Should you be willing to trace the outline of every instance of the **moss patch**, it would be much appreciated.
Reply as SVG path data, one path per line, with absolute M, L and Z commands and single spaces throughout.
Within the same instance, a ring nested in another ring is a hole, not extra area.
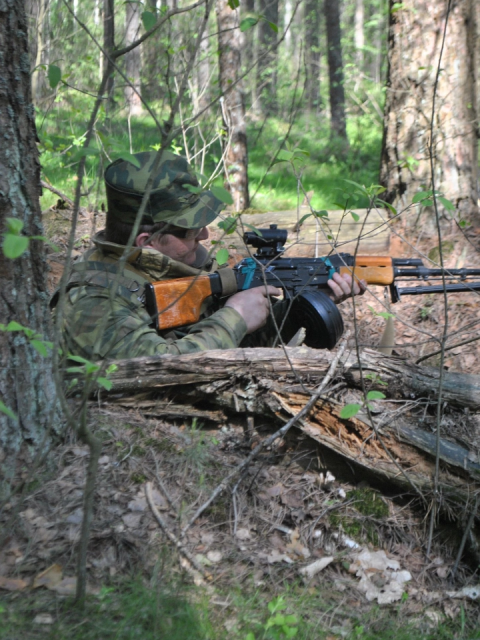
M 340 515 L 334 512 L 330 516 L 330 522 L 333 528 L 340 528 L 349 536 L 356 540 L 364 538 L 368 541 L 375 545 L 379 545 L 378 524 L 378 520 L 385 518 L 389 515 L 389 509 L 379 493 L 370 488 L 359 488 L 351 490 L 347 494 L 347 500 L 353 501 L 350 505 L 351 509 L 358 513 L 351 515 Z

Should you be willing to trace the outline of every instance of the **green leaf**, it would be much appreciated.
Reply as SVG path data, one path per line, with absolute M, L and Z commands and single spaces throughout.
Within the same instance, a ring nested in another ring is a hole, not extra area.
M 270 21 L 268 21 L 268 23 L 271 29 L 276 33 L 278 33 L 278 26 L 274 23 Z
M 228 4 L 231 9 L 233 10 L 237 9 L 240 5 L 240 0 L 228 0 Z
M 215 257 L 216 257 L 217 262 L 220 266 L 228 262 L 229 254 L 228 250 L 226 248 L 222 248 L 217 252 Z
M 412 200 L 412 204 L 415 204 L 420 202 L 426 199 L 427 198 L 431 197 L 432 193 L 432 191 L 421 191 L 417 193 L 416 193 L 413 198 Z
M 39 354 L 45 357 L 47 357 L 48 356 L 48 352 L 45 344 L 44 341 L 35 339 L 30 341 L 30 343 Z
M 374 400 L 385 399 L 386 397 L 382 392 L 374 390 L 372 390 L 367 393 L 367 400 Z
M 258 17 L 249 16 L 240 21 L 240 27 L 239 27 L 241 32 L 244 32 L 256 25 L 258 22 Z
M 231 195 L 225 188 L 216 186 L 211 186 L 210 190 L 216 198 L 217 198 L 222 202 L 226 204 L 233 204 L 233 199 Z
M 297 227 L 300 227 L 305 221 L 307 219 L 313 215 L 315 215 L 311 213 L 308 213 L 301 217 L 297 224 Z
M 111 381 L 104 377 L 99 377 L 97 380 L 97 382 L 100 386 L 104 388 L 108 391 L 110 391 L 113 385 L 113 383 Z
M 68 354 L 68 360 L 69 360 L 80 363 L 84 365 L 88 363 L 89 361 L 84 358 L 83 357 L 70 354 Z
M 73 373 L 84 374 L 85 371 L 83 367 L 68 367 L 66 370 L 67 373 Z
M 95 364 L 91 362 L 87 362 L 85 365 L 85 373 L 88 375 L 92 375 L 92 374 L 97 372 L 100 368 L 100 366 Z
M 381 204 L 387 208 L 395 215 L 397 215 L 397 211 L 395 207 L 394 207 L 389 203 L 378 198 L 377 197 L 376 202 Z
M 451 201 L 447 199 L 442 196 L 438 196 L 438 199 L 443 205 L 447 211 L 455 211 L 456 207 L 455 206 Z
M 156 23 L 156 18 L 154 14 L 152 12 L 148 11 L 144 11 L 141 15 L 142 22 L 144 27 L 146 31 L 148 31 L 154 27 Z
M 50 64 L 48 67 L 48 78 L 51 89 L 55 89 L 59 83 L 61 79 L 61 69 L 57 65 Z
M 15 413 L 0 400 L 0 412 L 1 412 L 5 414 L 9 417 L 14 420 L 18 420 L 18 419 Z
M 391 318 L 395 318 L 395 315 L 389 312 L 379 312 L 375 310 L 372 306 L 368 305 L 368 307 L 372 313 L 376 316 L 381 317 L 386 319 Z
M 429 206 L 433 206 L 434 203 L 433 200 L 428 200 L 429 199 L 422 201 L 421 205 L 426 207 Z
M 245 640 L 255 640 L 255 634 L 254 636 L 253 632 L 250 632 L 246 635 Z
M 140 163 L 137 157 L 127 151 L 122 151 L 117 154 L 119 159 L 120 158 L 125 161 L 130 163 L 139 169 L 141 168 Z
M 23 229 L 24 225 L 23 221 L 20 220 L 16 218 L 12 218 L 8 217 L 7 219 L 6 217 L 6 225 L 9 232 L 15 235 L 19 235 Z
M 356 403 L 351 403 L 353 404 L 348 404 L 343 407 L 340 413 L 340 418 L 343 419 L 348 419 L 353 417 L 360 411 L 361 407 L 361 405 Z
M 199 187 L 189 184 L 190 183 L 186 183 L 181 186 L 190 192 L 196 194 L 201 193 L 202 191 L 202 187 L 198 186 Z
M 347 179 L 343 179 L 343 181 L 344 181 L 355 186 L 359 189 L 363 191 L 365 191 L 365 187 L 354 181 Z
M 11 332 L 18 331 L 24 331 L 25 327 L 17 322 L 15 321 L 10 321 L 7 326 L 3 325 L 2 324 L 2 329 L 5 331 Z
M 281 149 L 277 155 L 276 161 L 291 161 L 294 155 L 294 153 L 285 149 Z
M 313 213 L 315 217 L 320 218 L 328 218 L 329 216 L 329 214 L 327 210 L 325 210 L 315 211 L 314 209 Z
M 218 227 L 222 230 L 228 235 L 234 233 L 237 228 L 238 220 L 236 217 L 229 216 L 218 223 Z
M 354 212 L 352 211 L 350 211 L 350 213 L 354 221 L 357 222 L 360 220 L 360 216 Z
M 107 367 L 106 372 L 107 376 L 108 375 L 114 372 L 118 369 L 118 366 L 115 364 L 111 364 Z
M 3 252 L 6 258 L 11 259 L 15 259 L 19 257 L 28 249 L 29 241 L 28 237 L 8 233 L 4 235 L 3 248 Z
M 244 227 L 245 227 L 253 231 L 257 236 L 262 237 L 262 235 L 258 228 L 250 224 L 246 223 L 244 223 Z

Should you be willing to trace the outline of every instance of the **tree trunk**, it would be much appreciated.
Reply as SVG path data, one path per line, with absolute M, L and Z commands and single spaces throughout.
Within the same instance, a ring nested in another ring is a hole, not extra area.
M 216 8 L 218 27 L 219 59 L 219 74 L 220 88 L 223 94 L 222 103 L 223 118 L 227 136 L 224 140 L 224 145 L 226 176 L 226 187 L 231 193 L 236 211 L 241 211 L 249 207 L 248 176 L 248 158 L 244 98 L 242 82 L 236 82 L 241 75 L 241 61 L 242 35 L 239 28 L 239 9 L 233 10 L 228 6 L 227 0 L 217 0 Z
M 363 72 L 364 58 L 364 47 L 365 43 L 364 32 L 364 0 L 356 0 L 355 6 L 354 23 L 355 54 L 357 70 L 359 73 Z
M 321 445 L 323 451 L 340 457 L 358 480 L 363 479 L 382 485 L 394 485 L 406 492 L 421 495 L 425 505 L 432 496 L 436 449 L 436 401 L 439 383 L 439 369 L 420 366 L 370 350 L 363 350 L 359 364 L 354 351 L 343 358 L 335 375 L 347 388 L 332 395 L 327 390 L 297 427 Z M 172 415 L 189 415 L 224 422 L 230 412 L 245 415 L 269 416 L 275 420 L 285 421 L 298 414 L 329 369 L 336 354 L 301 347 L 287 349 L 288 358 L 282 349 L 239 349 L 131 360 L 117 362 L 118 369 L 109 376 L 113 383 L 111 402 L 137 406 L 137 401 L 119 397 L 119 391 L 142 391 L 140 409 L 160 416 L 165 410 Z M 479 439 L 480 421 L 475 413 L 480 411 L 480 376 L 444 372 L 442 424 L 439 451 L 440 460 L 439 483 L 443 496 L 442 508 L 461 511 L 479 488 L 480 456 Z M 362 375 L 366 390 L 379 389 L 389 397 L 379 402 L 370 401 L 374 430 L 364 408 L 351 419 L 340 419 L 340 411 L 344 405 L 356 402 L 363 406 Z M 210 411 L 207 404 L 214 404 L 223 411 Z M 154 394 L 149 397 L 143 392 L 154 389 Z M 200 401 L 201 408 L 192 407 Z M 181 405 L 188 407 L 182 414 Z
M 39 202 L 40 188 L 40 167 L 36 143 L 37 139 L 31 95 L 31 83 L 28 55 L 27 27 L 23 0 L 11 0 L 0 7 L 0 49 L 3 53 L 2 82 L 0 86 L 0 125 L 3 141 L 0 147 L 0 226 L 3 233 L 7 230 L 7 219 L 12 218 L 23 224 L 23 236 L 42 236 L 41 212 Z M 50 356 L 41 356 L 22 330 L 10 331 L 0 330 L 0 354 L 2 365 L 0 372 L 0 400 L 18 417 L 13 419 L 0 410 L 0 495 L 7 495 L 22 444 L 26 444 L 32 454 L 46 448 L 56 427 L 58 414 L 55 389 L 52 378 Z M 0 250 L 0 319 L 5 326 L 14 321 L 47 339 L 50 327 L 46 278 L 45 244 L 39 240 L 31 240 L 27 251 L 14 260 L 7 259 Z
M 329 87 L 332 131 L 338 136 L 347 144 L 344 81 L 341 42 L 340 17 L 339 5 L 338 0 L 325 0 L 324 6 L 325 8 L 327 39 L 328 53 Z
M 142 113 L 141 90 L 141 51 L 140 46 L 125 54 L 125 66 L 126 74 L 132 86 L 127 85 L 124 90 L 125 100 L 129 110 L 130 115 L 139 115 Z M 137 1 L 127 1 L 126 6 L 125 46 L 128 46 L 138 39 L 140 27 L 140 7 Z
M 387 189 L 385 199 L 399 208 L 408 207 L 417 191 L 432 188 L 430 151 L 433 157 L 435 188 L 455 204 L 460 217 L 471 219 L 478 215 L 478 136 L 476 81 L 477 71 L 475 20 L 476 0 L 454 0 L 449 14 L 444 48 L 440 65 L 433 120 L 433 137 L 431 138 L 432 105 L 446 18 L 446 3 L 432 0 L 407 0 L 399 10 L 390 13 L 388 56 L 388 71 L 380 181 Z M 439 201 L 439 210 L 442 215 L 447 212 Z
M 45 85 L 45 74 L 40 67 L 41 63 L 45 63 L 45 55 L 47 23 L 47 16 L 48 0 L 39 0 L 38 7 L 38 15 L 36 19 L 36 50 L 34 72 L 32 75 L 32 89 L 33 99 L 36 103 L 41 99 Z
M 320 54 L 319 43 L 320 21 L 320 13 L 321 9 L 319 0 L 307 0 L 305 6 L 305 52 L 306 74 L 306 91 L 307 105 L 310 112 L 318 112 L 320 100 Z
M 114 0 L 104 0 L 103 9 L 103 47 L 107 54 L 113 51 L 115 47 L 115 41 L 114 43 L 115 34 L 114 11 Z M 102 61 L 103 68 L 109 69 L 109 78 L 106 85 L 105 94 L 107 96 L 106 105 L 106 113 L 111 112 L 114 107 L 114 68 L 112 63 L 106 56 L 102 56 L 103 62 Z
M 208 33 L 205 33 L 200 45 L 197 60 L 196 82 L 194 104 L 195 112 L 202 111 L 210 104 L 210 94 L 209 90 L 211 79 L 210 72 L 210 50 L 209 46 L 210 40 Z
M 242 61 L 243 69 L 246 70 L 252 67 L 256 58 L 255 53 L 257 37 L 256 39 L 257 25 L 244 32 L 243 36 Z M 245 77 L 246 93 L 250 95 L 250 99 L 247 98 L 247 109 L 256 103 L 256 68 Z M 242 19 L 247 16 L 251 16 L 255 14 L 255 0 L 246 0 L 244 4 L 241 3 L 240 10 Z
M 277 50 L 276 46 L 277 38 L 277 34 L 270 24 L 278 25 L 279 16 L 278 5 L 278 0 L 259 0 L 258 12 L 265 18 L 259 21 L 258 26 L 258 54 L 257 77 L 256 83 L 257 87 L 257 94 L 258 108 L 267 116 L 276 113 L 277 109 Z

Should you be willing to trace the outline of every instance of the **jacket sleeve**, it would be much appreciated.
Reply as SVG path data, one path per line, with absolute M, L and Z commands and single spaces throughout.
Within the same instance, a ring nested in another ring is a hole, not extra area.
M 234 348 L 238 346 L 246 334 L 247 327 L 245 322 L 238 312 L 231 308 L 223 308 L 189 328 L 186 335 L 177 339 L 163 338 L 151 325 L 151 319 L 143 307 L 132 305 L 127 299 L 120 297 L 111 300 L 106 289 L 91 287 L 76 287 L 67 294 L 66 305 L 62 330 L 68 352 L 91 360 L 131 358 L 145 356 L 192 353 L 206 350 Z

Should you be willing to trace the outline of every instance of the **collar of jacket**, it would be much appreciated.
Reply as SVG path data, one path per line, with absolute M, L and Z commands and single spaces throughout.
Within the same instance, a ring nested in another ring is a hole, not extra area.
M 189 266 L 171 258 L 152 248 L 133 247 L 128 250 L 126 261 L 130 266 L 141 271 L 154 281 L 158 280 L 193 276 L 218 270 L 218 265 L 204 246 L 199 244 L 195 265 Z M 119 259 L 125 255 L 126 247 L 105 240 L 105 231 L 99 231 L 92 240 L 99 254 L 107 257 Z

